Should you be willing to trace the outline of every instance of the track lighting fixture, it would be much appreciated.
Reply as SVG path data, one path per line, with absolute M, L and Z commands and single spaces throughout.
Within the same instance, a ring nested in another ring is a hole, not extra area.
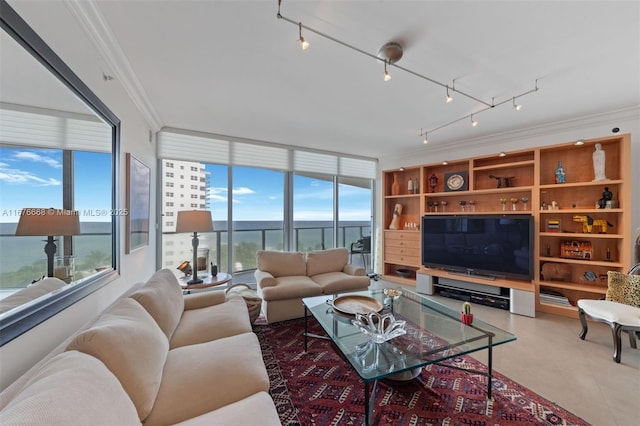
M 428 142 L 428 137 L 427 133 L 425 133 L 423 141 L 423 144 L 427 144 Z
M 451 91 L 457 94 L 475 102 L 481 104 L 482 108 L 473 113 L 448 122 L 427 130 L 430 133 L 446 127 L 465 119 L 471 117 L 471 124 L 475 127 L 478 123 L 473 117 L 473 115 L 495 108 L 509 101 L 509 98 L 495 103 L 495 97 L 489 102 L 481 99 L 461 90 L 456 89 L 454 79 L 451 88 L 449 85 L 404 67 L 397 64 L 397 61 L 402 57 L 403 49 L 399 43 L 395 42 L 389 42 L 382 46 L 376 54 L 370 53 L 360 48 L 317 30 L 304 25 L 300 22 L 294 20 L 284 16 L 280 13 L 282 0 L 278 0 L 277 18 L 287 22 L 298 26 L 299 30 L 299 40 L 304 51 L 309 47 L 309 44 L 302 35 L 302 28 L 324 38 L 356 52 L 380 61 L 384 61 L 384 81 L 389 81 L 391 77 L 387 69 L 387 65 L 393 65 L 397 69 L 401 70 L 414 76 L 446 89 L 446 102 L 449 103 L 453 100 Z M 515 99 L 538 91 L 537 79 L 535 82 L 535 88 L 516 95 L 511 98 L 513 106 L 516 110 L 521 110 L 521 104 L 516 104 Z M 426 131 L 420 135 L 426 135 Z
M 309 46 L 309 44 L 302 35 L 302 22 L 298 23 L 299 27 L 299 41 L 301 45 L 302 50 L 306 50 Z
M 513 97 L 513 108 L 518 111 L 522 108 L 522 105 L 520 104 L 516 104 L 515 99 L 515 97 Z

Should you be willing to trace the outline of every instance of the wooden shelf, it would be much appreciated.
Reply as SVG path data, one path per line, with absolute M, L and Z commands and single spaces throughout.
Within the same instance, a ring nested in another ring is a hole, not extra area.
M 606 294 L 607 286 L 603 286 L 596 284 L 584 284 L 570 283 L 555 281 L 540 281 L 539 283 L 540 287 L 545 287 L 559 289 L 563 289 L 583 292 L 592 293 L 600 295 Z
M 474 171 L 489 170 L 496 170 L 506 168 L 511 168 L 527 166 L 532 166 L 535 164 L 534 160 L 530 160 L 526 161 L 520 161 L 502 164 L 491 165 L 485 166 L 478 166 L 473 168 Z
M 557 257 L 545 257 L 541 256 L 540 259 L 541 262 L 550 262 L 570 264 L 581 265 L 601 266 L 605 267 L 618 268 L 622 268 L 623 266 L 621 263 L 604 261 L 590 260 L 576 259 Z
M 599 234 L 577 233 L 568 233 L 564 232 L 560 233 L 554 232 L 540 232 L 540 237 L 556 237 L 568 239 L 582 238 L 595 239 L 621 239 L 625 237 L 618 234 Z
M 609 186 L 623 183 L 623 181 L 618 179 L 614 180 L 601 181 L 593 182 L 595 181 L 582 182 L 578 182 L 559 184 L 541 184 L 540 187 L 541 190 L 548 189 L 571 188 L 595 186 L 600 187 Z
M 561 293 L 573 303 L 582 298 L 599 298 L 606 293 L 606 285 L 601 280 L 608 270 L 626 271 L 632 265 L 631 246 L 631 140 L 630 133 L 588 140 L 581 146 L 574 145 L 573 141 L 562 144 L 537 147 L 509 153 L 502 157 L 494 155 L 450 161 L 447 165 L 436 163 L 383 172 L 383 204 L 384 228 L 389 225 L 396 202 L 403 205 L 402 223 L 419 223 L 422 215 L 470 216 L 477 215 L 532 215 L 535 222 L 533 256 L 534 279 L 530 282 L 506 279 L 488 280 L 471 276 L 452 274 L 442 270 L 420 268 L 420 273 L 462 281 L 535 292 L 536 310 L 577 318 L 577 308 L 554 305 L 540 301 L 540 287 L 553 289 Z M 384 277 L 392 281 L 415 286 L 415 280 L 395 276 L 393 268 L 406 267 L 415 269 L 422 242 L 420 236 L 414 257 L 394 249 L 392 244 L 388 244 L 384 257 Z M 591 241 L 592 247 L 591 260 L 558 257 L 563 240 Z M 592 154 L 596 143 L 600 143 L 606 155 L 605 169 L 608 180 L 594 182 Z M 418 177 L 420 194 L 391 195 L 391 183 L 394 177 L 402 182 Z M 557 267 L 570 276 L 569 282 L 543 281 L 542 266 L 546 263 L 558 263 Z M 456 172 L 467 173 L 467 188 L 463 191 L 445 191 L 445 177 Z M 573 221 L 573 217 L 578 215 L 606 221 L 612 225 L 600 227 L 594 224 L 593 233 L 579 232 L 588 229 L 579 221 Z M 618 207 L 610 209 L 597 208 L 605 187 L 612 193 Z M 499 198 L 528 198 L 527 209 L 523 209 L 523 203 L 518 201 L 515 212 L 509 202 L 503 212 Z M 554 184 L 555 170 L 561 160 L 566 173 L 566 183 Z M 562 232 L 546 232 L 546 220 L 560 219 Z M 475 211 L 461 210 L 458 201 L 475 201 Z M 496 176 L 508 177 L 512 186 L 498 189 Z M 408 232 L 420 234 L 420 230 L 384 231 L 385 238 L 397 238 L 395 233 Z M 445 212 L 440 204 L 436 212 L 428 204 L 435 201 L 449 201 Z M 597 282 L 581 282 L 588 271 L 599 275 Z M 429 178 L 435 174 L 437 180 L 434 192 L 430 192 Z M 540 206 L 555 203 L 560 208 L 556 210 L 544 209 Z M 406 265 L 398 264 L 398 259 L 411 262 Z M 547 247 L 551 256 L 541 255 Z M 609 233 L 596 233 L 603 228 Z M 609 256 L 616 261 L 603 260 Z

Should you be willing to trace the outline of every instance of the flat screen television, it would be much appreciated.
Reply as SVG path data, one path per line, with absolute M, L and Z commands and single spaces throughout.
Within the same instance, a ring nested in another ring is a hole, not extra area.
M 443 269 L 451 272 L 495 278 L 500 277 L 529 280 L 533 279 L 533 229 L 534 223 L 532 215 L 424 215 L 422 219 L 421 229 L 422 237 L 422 264 L 426 267 Z

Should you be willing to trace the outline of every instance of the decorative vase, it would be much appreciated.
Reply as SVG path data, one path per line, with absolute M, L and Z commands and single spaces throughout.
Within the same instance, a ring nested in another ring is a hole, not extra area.
M 395 173 L 393 175 L 393 180 L 391 188 L 391 195 L 399 195 L 400 189 L 400 185 L 398 179 L 398 175 L 399 174 Z
M 407 194 L 412 194 L 413 192 L 413 181 L 410 177 L 408 180 L 407 187 Z
M 565 170 L 563 167 L 562 162 L 563 161 L 559 160 L 558 165 L 555 171 L 555 183 L 557 184 L 561 184 L 565 183 L 565 174 L 566 176 Z

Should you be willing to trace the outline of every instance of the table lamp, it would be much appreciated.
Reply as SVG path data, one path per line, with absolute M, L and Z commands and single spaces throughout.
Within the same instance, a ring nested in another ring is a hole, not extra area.
M 210 211 L 198 210 L 194 210 L 192 211 L 179 211 L 177 215 L 176 232 L 177 233 L 193 232 L 192 244 L 193 250 L 193 261 L 192 265 L 197 265 L 197 250 L 199 243 L 197 232 L 209 232 L 213 231 L 213 225 Z M 193 271 L 192 279 L 187 282 L 188 285 L 202 283 L 204 280 L 197 278 L 197 267 L 192 267 Z
M 79 214 L 77 210 L 71 210 L 48 208 L 24 208 L 22 210 L 15 234 L 17 236 L 47 236 L 47 238 L 44 250 L 47 256 L 47 277 L 54 277 L 54 271 L 53 260 L 57 249 L 55 242 L 54 236 L 63 236 L 76 235 L 80 234 Z

